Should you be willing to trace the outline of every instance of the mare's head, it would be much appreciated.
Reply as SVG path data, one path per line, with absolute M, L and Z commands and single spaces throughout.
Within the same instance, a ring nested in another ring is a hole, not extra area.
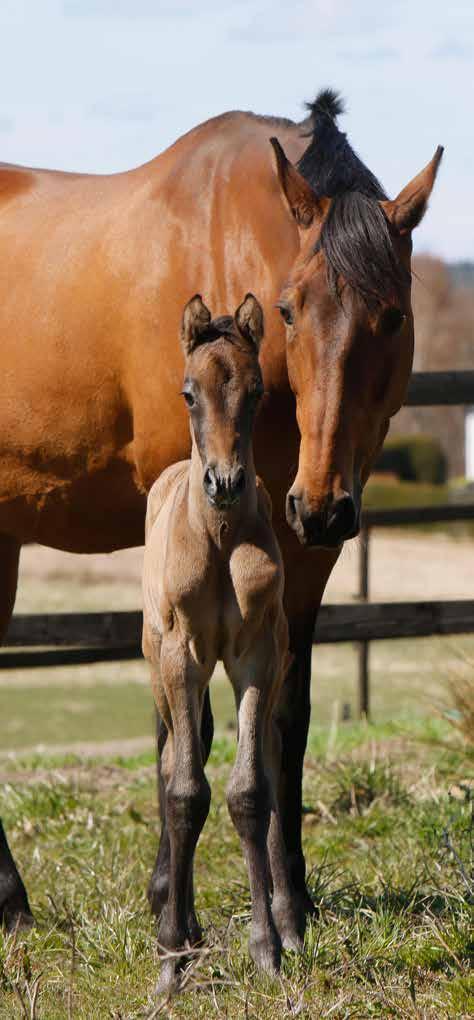
M 343 109 L 336 95 L 326 91 L 310 108 L 310 142 L 297 167 L 290 163 L 276 138 L 271 139 L 276 156 L 276 169 L 285 200 L 300 232 L 300 251 L 283 288 L 278 304 L 287 328 L 287 360 L 289 379 L 295 398 L 301 440 L 297 475 L 287 497 L 287 519 L 303 544 L 336 547 L 358 533 L 362 490 L 387 432 L 390 419 L 401 407 L 412 367 L 414 337 L 411 298 L 411 236 L 424 214 L 443 151 L 439 147 L 430 163 L 390 202 L 378 182 L 355 154 L 334 119 Z
M 246 488 L 249 470 L 253 472 L 252 443 L 252 429 L 255 413 L 263 393 L 263 383 L 258 357 L 259 348 L 263 337 L 263 315 L 261 307 L 252 294 L 248 294 L 233 316 L 225 316 L 212 320 L 211 315 L 198 294 L 185 307 L 182 324 L 181 340 L 185 356 L 185 371 L 183 395 L 189 410 L 192 439 L 202 464 L 202 483 L 209 502 L 218 509 L 227 509 L 238 502 Z

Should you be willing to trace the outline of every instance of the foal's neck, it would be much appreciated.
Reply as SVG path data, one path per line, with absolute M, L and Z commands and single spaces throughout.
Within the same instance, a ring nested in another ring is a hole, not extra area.
M 203 484 L 203 468 L 201 459 L 193 437 L 189 477 L 188 510 L 189 522 L 194 531 L 206 531 L 214 543 L 220 548 L 231 541 L 244 519 L 254 515 L 257 509 L 257 484 L 252 447 L 250 449 L 246 467 L 246 483 L 244 491 L 237 502 L 228 509 L 219 509 L 211 505 L 204 491 Z

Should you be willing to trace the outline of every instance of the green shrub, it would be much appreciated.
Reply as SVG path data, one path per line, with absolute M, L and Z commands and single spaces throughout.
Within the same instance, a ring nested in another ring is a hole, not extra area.
M 407 436 L 395 436 L 387 440 L 375 467 L 375 471 L 394 474 L 402 481 L 417 482 L 431 484 L 444 484 L 447 476 L 447 461 L 439 440 L 429 435 L 416 434 Z

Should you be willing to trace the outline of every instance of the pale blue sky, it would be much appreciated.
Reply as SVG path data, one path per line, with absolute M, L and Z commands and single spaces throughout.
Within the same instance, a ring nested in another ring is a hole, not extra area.
M 417 232 L 417 248 L 451 258 L 474 258 L 474 205 L 471 193 L 474 176 L 474 6 L 471 0 L 394 0 L 295 0 L 285 3 L 275 0 L 56 0 L 0 0 L 0 160 L 69 169 L 105 172 L 124 169 L 149 159 L 191 126 L 225 109 L 239 108 L 300 118 L 304 99 L 312 99 L 319 88 L 330 84 L 346 96 L 348 112 L 341 122 L 356 148 L 392 196 L 429 160 L 438 142 L 447 147 L 440 177 L 425 224 Z

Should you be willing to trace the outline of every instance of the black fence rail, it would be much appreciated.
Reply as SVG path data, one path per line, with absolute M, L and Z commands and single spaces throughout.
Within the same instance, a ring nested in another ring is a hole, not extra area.
M 6 639 L 6 650 L 0 651 L 0 668 L 27 668 L 106 661 L 118 661 L 141 658 L 141 612 L 79 613 L 42 615 L 36 614 L 17 615 L 12 621 Z M 474 600 L 447 601 L 331 604 L 321 606 L 314 637 L 315 643 L 343 643 L 463 633 L 474 633 Z M 21 649 L 12 653 L 8 648 Z
M 371 529 L 375 527 L 397 527 L 422 524 L 474 521 L 474 505 L 460 503 L 391 509 L 372 509 L 364 511 L 360 546 L 358 603 L 321 606 L 314 638 L 316 643 L 356 642 L 359 646 L 359 706 L 361 714 L 370 715 L 369 646 L 370 641 L 440 635 L 474 633 L 474 600 L 373 603 L 369 602 L 369 554 Z M 15 615 L 10 624 L 0 656 L 0 669 L 30 668 L 133 659 L 141 658 L 141 612 L 111 612 L 107 613 L 72 613 Z M 474 404 L 474 371 L 464 372 L 414 373 L 410 382 L 406 403 L 413 406 Z

